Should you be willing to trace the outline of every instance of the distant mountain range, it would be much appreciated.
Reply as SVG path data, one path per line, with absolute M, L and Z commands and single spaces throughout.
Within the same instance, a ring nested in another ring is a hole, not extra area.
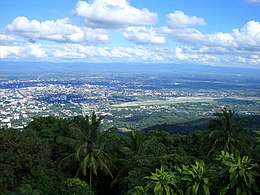
M 78 72 L 103 73 L 105 72 L 110 73 L 116 72 L 121 73 L 125 73 L 129 72 L 134 73 L 140 73 L 144 72 L 149 73 L 172 73 L 203 74 L 209 74 L 232 75 L 245 75 L 260 76 L 260 69 L 246 68 L 239 68 L 216 66 L 201 65 L 185 64 L 157 64 L 153 63 L 149 64 L 131 63 L 94 63 L 72 62 L 55 63 L 53 62 L 40 62 L 18 61 L 0 61 L 0 73 L 25 73 L 48 72 L 62 73 L 71 72 Z

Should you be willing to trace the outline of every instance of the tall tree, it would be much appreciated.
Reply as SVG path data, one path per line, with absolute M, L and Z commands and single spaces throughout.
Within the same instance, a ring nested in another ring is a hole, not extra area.
M 203 144 L 203 148 L 206 150 L 208 155 L 209 155 L 217 151 L 222 151 L 222 150 L 230 152 L 235 152 L 235 150 L 238 150 L 242 152 L 246 152 L 247 153 L 251 147 L 249 137 L 246 129 L 240 127 L 239 122 L 234 116 L 235 112 L 232 110 L 227 110 L 226 108 L 222 108 L 220 113 L 215 113 L 214 115 L 216 118 L 210 121 L 208 126 L 209 130 L 205 135 L 202 144 Z
M 85 117 L 80 117 L 82 116 L 75 117 L 74 121 L 75 121 L 74 129 L 77 136 L 74 138 L 63 137 L 59 139 L 73 146 L 74 152 L 62 160 L 62 162 L 74 156 L 79 163 L 79 167 L 77 172 L 76 177 L 81 173 L 85 176 L 89 173 L 89 184 L 91 188 L 93 184 L 93 174 L 97 176 L 97 172 L 101 171 L 113 177 L 111 169 L 113 166 L 111 162 L 110 156 L 105 149 L 106 145 L 106 141 L 108 133 L 111 132 L 112 128 L 102 131 L 99 128 L 104 116 L 97 118 L 96 114 L 93 112 L 91 116 L 86 115 Z
M 260 130 L 254 130 L 256 142 L 259 143 L 260 143 Z
M 251 151 L 251 155 L 250 155 L 253 160 L 259 164 L 260 164 L 260 130 L 253 130 L 253 150 Z
M 145 140 L 145 135 L 143 131 L 132 131 L 127 137 L 126 135 L 125 145 L 127 149 L 134 153 L 135 156 L 138 156 L 142 154 L 145 150 L 147 146 L 147 142 Z
M 118 154 L 117 159 L 119 170 L 114 180 L 112 181 L 111 186 L 112 187 L 118 184 L 119 181 L 128 174 L 128 172 L 134 168 L 136 164 L 137 161 L 140 160 L 140 156 L 144 155 L 147 147 L 148 143 L 145 139 L 145 135 L 143 131 L 133 131 L 122 137 L 121 142 L 121 147 L 117 149 Z

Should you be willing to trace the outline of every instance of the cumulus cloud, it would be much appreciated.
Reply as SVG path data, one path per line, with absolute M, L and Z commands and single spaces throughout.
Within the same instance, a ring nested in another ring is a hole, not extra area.
M 209 34 L 205 34 L 193 28 L 183 28 L 171 29 L 167 27 L 162 27 L 161 31 L 171 36 L 175 41 L 179 41 L 188 44 L 198 46 L 219 47 L 240 50 L 251 50 L 249 51 L 256 50 L 260 51 L 260 23 L 256 21 L 250 21 L 240 29 L 233 29 L 231 33 L 221 33 L 223 32 Z
M 0 43 L 2 44 L 6 44 L 13 43 L 17 41 L 17 38 L 13 35 L 11 35 L 3 33 L 0 32 Z
M 43 22 L 40 22 L 36 20 L 30 20 L 25 17 L 21 16 L 14 19 L 11 24 L 7 25 L 7 30 L 12 33 L 20 35 L 29 38 L 46 40 L 60 42 L 66 42 L 77 43 L 97 41 L 103 42 L 107 42 L 109 40 L 109 36 L 108 32 L 102 29 L 93 29 L 85 27 L 80 27 L 70 24 L 68 18 L 61 19 L 55 20 L 57 21 L 52 20 L 48 20 Z
M 243 48 L 244 49 L 257 49 L 259 52 L 260 48 L 260 23 L 256 21 L 249 21 L 241 30 L 237 29 L 234 29 L 232 34 L 231 34 L 234 38 L 235 42 L 239 45 L 238 46 Z
M 137 44 L 162 44 L 166 43 L 165 37 L 162 35 L 158 34 L 154 28 L 140 27 L 128 27 L 122 32 L 122 36 L 127 40 L 131 41 Z
M 170 29 L 166 27 L 163 27 L 162 30 L 165 33 L 170 35 L 175 41 L 179 41 L 184 43 L 187 44 L 196 45 L 215 46 L 220 46 L 224 47 L 229 46 L 237 46 L 237 42 L 234 42 L 234 38 L 231 34 L 227 33 L 222 33 L 222 32 L 210 34 L 204 34 L 201 32 L 193 28 L 184 28 Z
M 167 19 L 167 23 L 168 27 L 173 28 L 182 28 L 192 26 L 199 26 L 206 25 L 206 23 L 203 18 L 199 18 L 195 16 L 189 16 L 184 13 L 185 12 L 179 11 L 175 11 L 175 12 L 168 14 Z
M 34 44 L 28 44 L 27 46 L 28 50 L 28 54 L 36 58 L 44 58 L 48 56 L 47 53 L 47 51 L 41 47 L 41 44 L 36 43 Z
M 0 46 L 0 59 L 8 58 L 9 59 L 35 59 L 46 58 L 48 57 L 46 49 L 42 48 L 41 44 L 37 44 L 39 43 L 33 44 L 29 43 L 26 45 L 16 45 Z
M 20 47 L 16 46 L 6 46 L 0 45 L 0 59 L 11 58 L 18 58 L 20 55 L 21 57 L 20 52 Z
M 96 62 L 160 62 L 185 63 L 223 65 L 241 64 L 243 65 L 256 66 L 260 65 L 260 23 L 257 21 L 249 21 L 242 27 L 225 33 L 221 32 L 215 33 L 204 33 L 191 26 L 198 25 L 202 25 L 204 22 L 181 22 L 175 27 L 169 25 L 164 27 L 131 26 L 121 25 L 122 28 L 116 30 L 97 28 L 86 26 L 79 27 L 71 24 L 68 18 L 40 22 L 36 20 L 30 20 L 25 17 L 19 17 L 7 26 L 7 32 L 0 31 L 0 59 L 6 59 L 29 60 L 38 60 L 55 61 L 64 60 Z M 120 33 L 127 40 L 139 44 L 132 47 L 113 47 L 113 43 L 108 45 L 96 46 L 93 44 L 86 44 L 84 43 L 108 42 L 109 38 L 109 31 L 112 33 Z M 166 44 L 166 38 L 171 37 L 173 42 Z M 54 41 L 54 43 L 37 41 L 40 39 L 45 40 Z M 119 1 L 124 5 L 124 1 Z
M 79 0 L 74 10 L 75 14 L 83 18 L 86 26 L 110 28 L 119 28 L 127 26 L 138 26 L 151 25 L 155 25 L 157 21 L 157 14 L 152 12 L 145 8 L 141 10 L 129 5 L 128 1 L 124 0 L 94 0 L 93 2 L 89 3 L 85 1 Z

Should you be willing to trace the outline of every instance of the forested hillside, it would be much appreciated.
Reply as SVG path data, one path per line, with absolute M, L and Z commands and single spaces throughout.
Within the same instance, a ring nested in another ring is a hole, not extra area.
M 189 123 L 177 125 L 183 132 L 177 132 L 171 129 L 167 132 L 167 127 L 175 129 L 175 127 L 152 125 L 149 129 L 132 131 L 127 133 L 119 132 L 116 126 L 106 129 L 102 122 L 104 116 L 89 115 L 70 118 L 41 117 L 35 119 L 21 131 L 10 129 L 0 129 L 0 194 L 84 194 L 111 194 L 115 195 L 126 194 L 134 194 L 138 195 L 151 194 L 166 195 L 177 194 L 259 194 L 260 178 L 260 130 L 256 129 L 258 116 L 242 118 L 233 111 L 224 108 L 216 113 L 207 121 L 195 121 L 195 126 L 202 127 L 201 131 L 194 131 L 193 120 Z

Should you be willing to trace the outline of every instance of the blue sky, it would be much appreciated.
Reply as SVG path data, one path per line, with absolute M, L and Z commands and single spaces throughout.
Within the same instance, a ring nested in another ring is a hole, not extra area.
M 64 0 L 14 0 L 8 1 L 2 0 L 0 4 L 0 60 L 17 61 L 50 61 L 61 62 L 68 61 L 103 62 L 129 62 L 152 63 L 195 64 L 204 64 L 226 66 L 260 67 L 260 0 L 219 0 L 215 1 L 203 0 L 165 0 L 161 1 L 155 0 L 94 0 L 90 1 Z

